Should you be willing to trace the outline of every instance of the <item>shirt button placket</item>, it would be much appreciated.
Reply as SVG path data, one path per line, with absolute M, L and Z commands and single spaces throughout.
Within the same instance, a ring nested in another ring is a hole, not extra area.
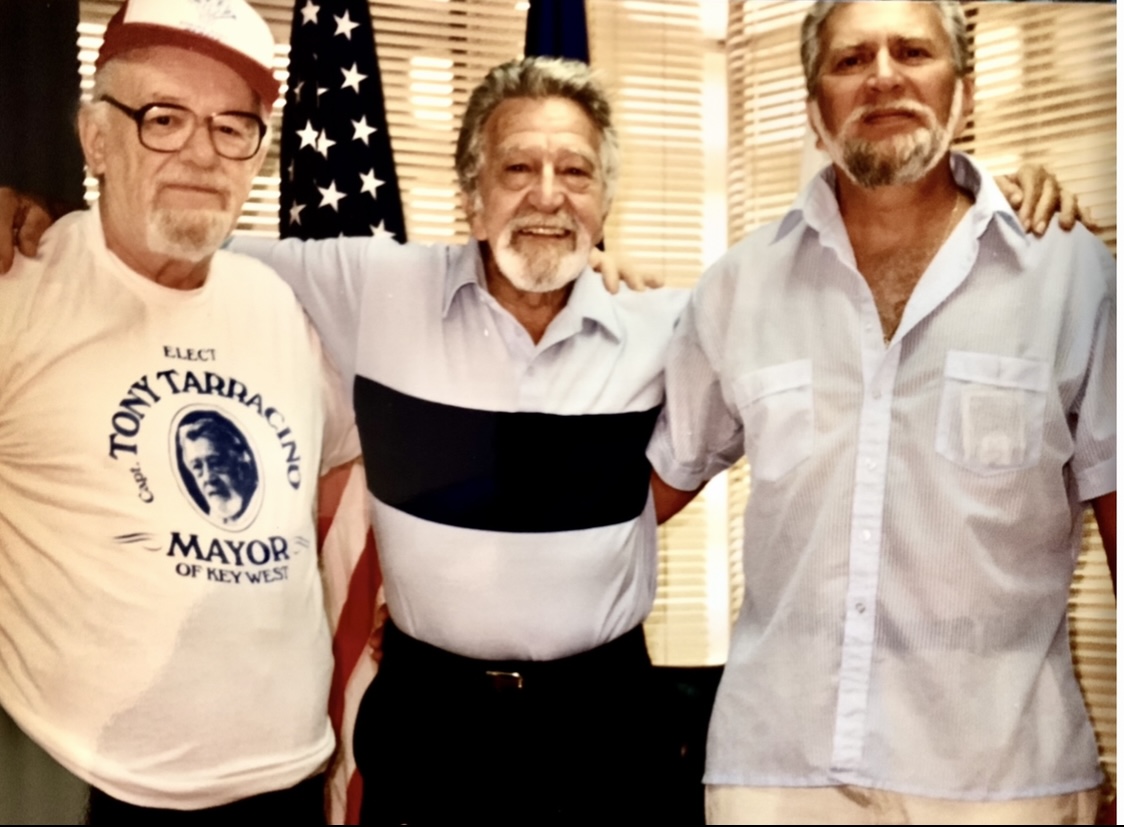
M 892 394 L 882 392 L 883 387 L 889 387 L 895 372 L 899 350 L 885 353 L 885 358 L 866 378 L 870 389 L 865 397 L 860 415 L 858 449 L 854 469 L 848 576 L 841 662 L 833 743 L 832 768 L 845 783 L 861 768 L 874 649 L 874 635 L 883 507 L 886 488 L 885 461 L 889 443 Z

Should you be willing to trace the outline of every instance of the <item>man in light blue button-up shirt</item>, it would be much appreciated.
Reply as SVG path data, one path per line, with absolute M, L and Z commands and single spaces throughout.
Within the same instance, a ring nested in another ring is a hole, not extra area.
M 1106 248 L 1081 227 L 1069 235 L 1052 226 L 1041 240 L 1028 237 L 987 174 L 948 147 L 973 109 L 963 16 L 957 3 L 816 3 L 805 22 L 803 48 L 810 120 L 833 161 L 781 220 L 748 236 L 704 276 L 676 332 L 667 373 L 668 401 L 648 454 L 658 474 L 686 493 L 745 453 L 751 466 L 752 492 L 745 518 L 746 594 L 711 723 L 707 759 L 708 816 L 715 823 L 1071 823 L 1092 820 L 1101 776 L 1094 738 L 1071 662 L 1065 613 L 1086 503 L 1092 503 L 1115 570 L 1115 265 Z

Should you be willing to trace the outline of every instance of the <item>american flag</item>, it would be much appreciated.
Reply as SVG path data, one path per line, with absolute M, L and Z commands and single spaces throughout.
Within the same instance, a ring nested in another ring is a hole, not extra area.
M 281 140 L 281 235 L 305 239 L 350 236 L 391 235 L 405 242 L 405 224 L 386 120 L 384 99 L 369 10 L 365 0 L 298 0 L 295 5 L 290 40 L 290 66 Z M 377 670 L 367 646 L 373 630 L 381 578 L 366 509 L 366 483 L 361 464 L 328 476 L 320 488 L 320 547 L 328 613 L 333 625 L 335 666 L 328 708 L 340 747 L 328 779 L 331 823 L 357 823 L 363 786 L 354 764 L 352 737 L 358 703 Z
M 283 237 L 320 238 L 389 234 L 405 242 L 405 224 L 386 120 L 385 105 L 369 10 L 365 0 L 298 0 L 295 6 L 290 39 L 290 65 L 281 141 L 281 224 Z

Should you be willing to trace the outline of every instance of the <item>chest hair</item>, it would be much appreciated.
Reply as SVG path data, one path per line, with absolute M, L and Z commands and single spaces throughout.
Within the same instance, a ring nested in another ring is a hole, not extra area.
M 879 314 L 885 342 L 889 342 L 898 328 L 908 301 L 919 280 L 954 227 L 958 218 L 971 203 L 971 199 L 962 192 L 957 192 L 946 222 L 935 225 L 930 221 L 919 234 L 903 236 L 900 231 L 891 235 L 857 232 L 850 233 L 857 266 L 871 290 Z
M 870 287 L 879 315 L 885 340 L 889 341 L 900 324 L 906 305 L 916 285 L 933 257 L 933 251 L 929 249 L 888 248 L 883 250 L 860 253 L 856 250 L 856 261 L 858 268 Z

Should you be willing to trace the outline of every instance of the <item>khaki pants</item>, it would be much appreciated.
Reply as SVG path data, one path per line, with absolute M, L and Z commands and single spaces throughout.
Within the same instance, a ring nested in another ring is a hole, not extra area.
M 849 825 L 902 824 L 1093 824 L 1096 816 L 1100 790 L 1096 789 L 1061 795 L 1001 801 L 963 801 L 916 796 L 852 786 L 805 788 L 785 788 L 722 786 L 706 787 L 706 815 L 708 824 L 781 825 L 810 824 Z

